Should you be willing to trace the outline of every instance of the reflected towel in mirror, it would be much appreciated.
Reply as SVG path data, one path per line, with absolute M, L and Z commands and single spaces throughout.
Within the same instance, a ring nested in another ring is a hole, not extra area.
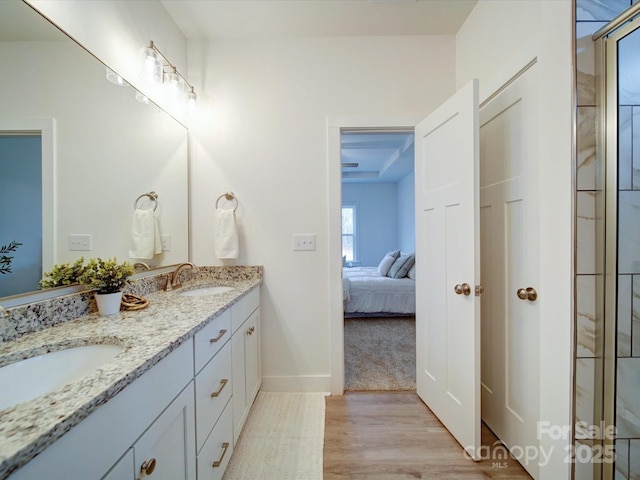
M 162 252 L 160 233 L 158 226 L 158 221 L 153 209 L 135 209 L 133 217 L 131 231 L 131 248 L 128 255 L 132 258 L 145 259 L 152 259 L 154 255 Z

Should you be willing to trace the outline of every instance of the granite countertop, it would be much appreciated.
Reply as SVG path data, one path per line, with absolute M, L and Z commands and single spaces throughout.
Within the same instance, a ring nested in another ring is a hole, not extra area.
M 0 344 L 0 367 L 16 360 L 70 347 L 94 344 L 120 344 L 125 349 L 102 367 L 78 381 L 59 388 L 51 393 L 0 411 L 0 479 L 6 478 L 10 473 L 26 463 L 153 366 L 249 292 L 261 284 L 261 277 L 241 280 L 198 278 L 188 282 L 180 289 L 168 292 L 160 291 L 144 295 L 151 303 L 146 309 L 135 311 L 122 311 L 115 316 L 101 317 L 96 313 L 88 315 Z M 179 296 L 186 290 L 211 285 L 233 286 L 234 290 L 216 295 L 196 297 Z

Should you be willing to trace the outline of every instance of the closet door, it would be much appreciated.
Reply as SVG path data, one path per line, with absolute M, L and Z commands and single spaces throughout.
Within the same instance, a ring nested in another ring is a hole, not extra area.
M 480 297 L 474 294 L 480 279 L 479 233 L 478 82 L 474 80 L 462 88 L 415 128 L 416 260 L 416 311 L 417 393 L 473 458 L 478 458 L 480 442 L 480 369 L 478 360 L 480 353 Z
M 481 353 L 482 419 L 505 444 L 516 452 L 527 446 L 537 446 L 539 441 L 537 437 L 539 370 L 539 302 L 537 289 L 539 255 L 538 240 L 538 213 L 535 195 L 537 178 L 536 85 L 536 69 L 535 64 L 480 109 L 480 198 L 481 260 L 482 282 L 486 287 L 482 302 Z M 538 457 L 526 463 L 525 457 L 518 459 L 534 478 L 538 475 Z

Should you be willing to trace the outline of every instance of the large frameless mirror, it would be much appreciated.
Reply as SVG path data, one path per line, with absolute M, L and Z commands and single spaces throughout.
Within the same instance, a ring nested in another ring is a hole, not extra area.
M 187 128 L 141 95 L 91 54 L 21 0 L 5 0 L 0 3 L 0 62 L 3 72 L 0 81 L 0 248 L 5 247 L 5 272 L 0 274 L 0 303 L 6 305 L 7 297 L 37 290 L 41 275 L 55 264 L 96 257 L 143 262 L 151 268 L 188 261 L 188 227 Z M 130 258 L 132 216 L 136 202 L 140 208 L 155 208 L 164 250 L 149 259 Z M 157 192 L 157 201 L 144 194 Z

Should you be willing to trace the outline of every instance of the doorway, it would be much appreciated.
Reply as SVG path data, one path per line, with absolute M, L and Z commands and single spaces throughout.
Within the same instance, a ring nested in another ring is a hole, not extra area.
M 343 395 L 345 378 L 344 371 L 344 294 L 342 286 L 343 255 L 341 214 L 342 204 L 341 138 L 343 131 L 393 131 L 413 131 L 414 126 L 425 116 L 421 115 L 392 115 L 388 116 L 361 116 L 335 117 L 329 119 L 328 132 L 329 220 L 329 242 L 330 314 L 331 336 L 331 393 L 335 395 Z
M 23 292 L 36 290 L 43 273 L 42 256 L 42 200 L 41 137 L 39 133 L 10 133 L 0 135 L 0 171 L 4 172 L 0 179 L 0 203 L 4 206 L 0 211 L 0 225 L 3 225 L 0 236 L 0 251 L 3 260 L 0 266 L 0 297 L 15 295 Z
M 342 246 L 344 303 L 345 391 L 415 390 L 415 281 L 407 276 L 414 260 L 415 244 L 414 201 L 414 136 L 413 129 L 341 129 L 342 214 Z M 405 267 L 401 272 L 391 267 L 385 275 L 379 269 L 390 251 L 403 252 L 404 256 L 394 259 L 399 264 L 404 262 Z
M 32 254 L 41 259 L 40 270 L 36 277 L 35 269 L 31 274 L 31 278 L 27 282 L 34 287 L 20 292 L 37 290 L 37 282 L 42 276 L 43 271 L 50 270 L 54 264 L 54 254 L 56 246 L 56 240 L 54 235 L 56 198 L 55 193 L 55 161 L 56 157 L 55 144 L 55 132 L 56 124 L 54 119 L 0 119 L 0 134 L 4 136 L 17 137 L 38 138 L 40 148 L 38 157 L 39 164 L 32 167 L 39 171 L 40 181 L 40 191 L 35 195 L 39 196 L 40 208 L 38 218 L 32 218 L 33 222 L 39 224 L 40 238 L 38 238 L 38 247 L 32 247 L 39 251 Z M 7 308 L 13 305 L 14 298 L 7 298 L 3 303 Z M 35 236 L 28 235 L 28 242 L 33 244 Z M 17 200 L 11 199 L 8 205 L 15 206 Z M 13 241 L 14 237 L 7 237 L 6 243 Z M 33 198 L 27 193 L 21 193 L 26 195 L 33 203 Z M 17 236 L 14 240 L 24 244 Z M 21 253 L 22 245 L 15 251 Z M 23 211 L 14 207 L 14 211 Z M 26 263 L 33 263 L 29 258 Z M 0 247 L 4 245 L 0 239 Z M 19 224 L 24 221 L 20 220 Z
M 491 426 L 506 439 L 510 446 L 517 447 L 524 445 L 538 445 L 535 431 L 536 420 L 539 418 L 538 405 L 529 401 L 537 397 L 536 390 L 540 383 L 536 372 L 530 376 L 529 366 L 538 364 L 540 344 L 529 341 L 538 333 L 535 315 L 539 315 L 535 296 L 537 284 L 537 258 L 531 257 L 531 252 L 538 254 L 537 245 L 527 243 L 536 237 L 535 232 L 531 235 L 523 234 L 523 222 L 537 219 L 536 210 L 528 211 L 538 206 L 534 196 L 537 185 L 537 173 L 531 169 L 537 169 L 537 161 L 535 145 L 537 117 L 535 107 L 535 77 L 528 71 L 535 72 L 532 67 L 537 63 L 535 59 L 519 71 L 494 94 L 485 101 L 484 117 L 482 123 L 485 130 L 481 135 L 491 139 L 484 154 L 483 162 L 485 166 L 483 171 L 478 170 L 479 179 L 478 184 L 489 188 L 500 182 L 508 186 L 503 189 L 509 193 L 513 190 L 521 191 L 523 186 L 530 194 L 529 198 L 514 197 L 495 203 L 496 207 L 506 213 L 507 217 L 499 221 L 498 229 L 506 229 L 513 234 L 508 247 L 517 247 L 521 250 L 501 249 L 504 255 L 502 273 L 499 277 L 509 273 L 510 278 L 498 278 L 490 288 L 496 291 L 501 290 L 503 298 L 495 301 L 510 306 L 501 318 L 497 319 L 496 328 L 502 328 L 502 342 L 493 341 L 495 347 L 499 346 L 500 350 L 491 361 L 494 364 L 509 362 L 509 366 L 501 377 L 493 380 L 504 383 L 500 397 L 507 402 L 500 407 L 502 418 L 510 414 L 513 420 L 505 420 L 504 427 L 495 423 Z M 455 279 L 448 274 L 439 274 L 433 268 L 438 259 L 451 258 L 457 265 L 463 253 L 469 250 L 465 247 L 446 250 L 451 254 L 441 253 L 418 252 L 421 262 L 428 262 L 431 266 L 430 272 L 435 272 L 431 277 L 423 276 L 428 282 L 419 290 L 426 296 L 435 296 L 446 300 L 447 305 L 457 302 L 472 302 L 474 287 L 461 282 L 480 284 L 479 279 L 473 275 L 454 275 Z M 444 192 L 436 181 L 441 178 L 444 186 L 450 185 L 463 172 L 468 172 L 468 165 L 459 165 L 457 169 L 449 167 L 454 164 L 453 160 L 460 151 L 449 153 L 448 146 L 460 147 L 462 137 L 455 131 L 450 131 L 448 137 L 440 139 L 436 138 L 424 147 L 425 157 L 416 155 L 416 162 L 437 157 L 433 154 L 441 155 L 441 162 L 431 163 L 430 167 L 420 173 L 416 172 L 416 202 L 419 195 L 418 189 L 425 187 L 425 191 Z M 468 330 L 453 327 L 449 331 L 455 334 L 439 342 L 434 334 L 445 326 L 431 325 L 430 334 L 422 338 L 417 331 L 418 349 L 430 342 L 428 363 L 433 368 L 437 359 L 432 355 L 442 350 L 456 338 L 456 335 Z M 471 354 L 471 367 L 455 370 L 460 371 L 477 370 L 477 382 L 480 376 L 479 364 L 473 352 L 481 350 L 478 342 L 477 350 L 463 349 L 453 349 L 455 356 L 445 358 L 443 368 L 434 376 L 449 382 L 457 378 L 448 374 L 454 368 L 462 363 L 456 361 L 462 355 Z M 464 238 L 471 239 L 481 230 L 472 226 L 470 234 L 459 235 L 445 227 L 436 229 L 435 224 L 429 224 L 425 231 L 438 232 L 437 238 L 416 239 L 423 245 L 438 245 L 447 238 L 460 240 Z M 452 127 L 448 120 L 462 118 L 459 114 L 442 111 L 442 123 L 420 122 L 420 139 L 416 138 L 416 144 L 434 132 L 447 132 Z M 332 373 L 338 370 L 337 362 L 341 362 L 344 345 L 341 338 L 337 338 L 337 332 L 342 333 L 342 325 L 332 322 L 332 343 L 340 347 L 340 359 L 333 358 Z M 473 403 L 474 415 L 467 417 L 457 414 L 450 415 L 458 423 L 464 418 L 472 419 L 479 432 L 480 422 L 480 384 L 478 383 L 477 393 L 478 401 Z M 329 142 L 330 154 L 339 149 L 340 141 L 340 129 L 337 125 L 334 130 L 330 129 Z M 425 309 L 433 320 L 435 312 L 444 311 L 438 307 Z M 443 397 L 451 398 L 451 387 L 444 384 Z M 444 207 L 458 205 L 447 196 L 443 202 Z M 337 385 L 337 377 L 332 376 L 338 394 L 342 393 L 343 383 Z M 417 219 L 423 215 L 421 209 L 419 215 L 416 211 L 416 234 L 422 224 Z M 520 90 L 511 86 L 522 84 L 521 77 L 526 79 L 525 88 Z M 533 475 L 537 476 L 535 463 L 527 466 Z M 478 100 L 476 92 L 471 102 L 478 110 Z M 479 341 L 480 331 L 478 322 L 474 341 Z M 447 171 L 439 175 L 439 168 L 449 164 Z M 522 329 L 522 323 L 529 323 L 529 333 Z M 478 441 L 462 442 L 465 447 L 472 444 L 478 445 Z M 490 391 L 489 379 L 485 378 L 486 384 L 482 387 Z M 425 370 L 426 374 L 437 372 L 434 368 L 428 372 L 424 366 L 419 375 Z M 497 340 L 498 336 L 485 336 L 485 340 Z M 341 199 L 335 206 L 340 208 L 342 199 L 337 193 L 335 198 Z M 478 189 L 477 208 L 480 209 L 480 194 Z M 469 123 L 479 129 L 478 120 Z M 332 290 L 336 300 L 341 292 Z M 445 419 L 443 421 L 449 430 L 454 431 Z M 527 255 L 523 255 L 523 249 L 531 248 Z M 494 203 L 487 201 L 484 206 L 488 208 Z M 476 295 L 482 294 L 481 289 L 475 288 Z M 526 294 L 523 299 L 519 293 L 520 289 Z M 451 217 L 444 215 L 443 219 L 454 218 L 453 213 Z M 535 231 L 537 223 L 533 222 L 532 229 Z M 465 187 L 460 192 L 471 192 Z M 338 227 L 334 234 L 339 238 Z M 421 271 L 419 266 L 417 274 L 420 278 Z M 339 158 L 334 157 L 335 167 Z M 334 201 L 334 197 L 330 194 L 330 202 Z M 428 399 L 426 403 L 432 407 L 432 403 Z M 490 156 L 498 159 L 491 162 Z M 462 381 L 458 377 L 456 386 Z M 336 254 L 332 259 L 342 257 Z M 462 284 L 454 287 L 456 281 Z M 492 242 L 486 241 L 488 248 Z M 464 284 L 469 292 L 465 293 Z M 518 422 L 526 427 L 517 426 Z M 511 157 L 515 163 L 509 163 Z M 523 274 L 528 266 L 528 273 Z M 486 347 L 490 354 L 492 349 Z M 420 353 L 417 360 L 421 362 Z M 521 179 L 523 172 L 527 174 Z M 336 247 L 336 253 L 341 251 Z M 504 99 L 500 103 L 497 99 Z

